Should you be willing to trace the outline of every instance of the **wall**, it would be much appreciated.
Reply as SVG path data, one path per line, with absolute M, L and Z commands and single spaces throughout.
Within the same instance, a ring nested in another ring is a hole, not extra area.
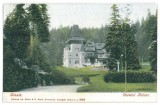
M 70 47 L 70 49 L 69 49 L 65 47 L 64 50 L 64 56 L 63 60 L 65 68 L 66 67 L 79 67 L 80 65 L 80 53 L 79 53 L 81 48 L 81 44 L 71 44 Z

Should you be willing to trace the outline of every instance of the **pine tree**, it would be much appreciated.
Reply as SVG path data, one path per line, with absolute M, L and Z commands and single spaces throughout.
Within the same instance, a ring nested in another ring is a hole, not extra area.
M 140 69 L 140 65 L 138 57 L 138 47 L 137 42 L 135 38 L 135 34 L 136 30 L 135 28 L 137 27 L 135 27 L 131 25 L 132 26 L 128 26 L 128 35 L 125 37 L 127 37 L 126 48 L 126 52 L 127 56 L 126 57 L 127 65 L 127 69 L 137 70 Z
M 7 39 L 10 47 L 13 51 L 15 55 L 15 57 L 23 59 L 24 58 L 27 56 L 27 48 L 29 44 L 29 23 L 27 18 L 27 14 L 23 7 L 25 5 L 23 4 L 18 4 L 12 13 L 8 15 L 5 21 L 4 28 L 4 34 L 6 37 L 6 41 Z
M 47 5 L 45 4 L 31 4 L 28 9 L 29 13 L 29 18 L 31 22 L 32 27 L 34 27 L 34 31 L 35 33 L 33 34 L 37 34 L 41 42 L 48 42 L 49 40 L 49 28 L 48 30 L 49 24 L 49 18 L 47 14 Z
M 111 8 L 112 8 L 112 16 L 111 20 L 109 33 L 107 34 L 106 39 L 106 48 L 109 52 L 110 50 L 110 57 L 108 62 L 109 68 L 110 69 L 118 68 L 117 67 L 117 61 L 119 61 L 122 69 L 133 69 L 133 70 L 141 68 L 138 60 L 137 47 L 137 42 L 135 40 L 135 33 L 137 28 L 133 26 L 131 28 L 129 16 L 131 12 L 127 8 L 125 12 L 126 15 L 127 16 L 122 19 L 120 19 L 119 10 L 115 3 Z
M 149 59 L 151 67 L 151 70 L 154 71 L 155 74 L 157 74 L 157 13 L 156 16 L 152 16 L 150 17 L 153 23 L 151 27 L 150 36 L 151 34 L 151 43 L 149 47 L 149 58 L 151 59 Z
M 31 61 L 31 59 L 31 58 L 35 58 L 29 54 L 28 55 L 28 51 L 33 54 L 33 53 L 37 51 L 42 54 L 37 55 L 38 57 L 38 59 L 43 58 L 43 60 L 41 60 L 41 64 L 43 63 L 46 65 L 45 57 L 41 57 L 43 56 L 42 52 L 43 53 L 40 49 L 36 50 L 33 49 L 38 48 L 39 48 L 40 42 L 42 42 L 47 41 L 47 39 L 49 35 L 49 28 L 48 30 L 49 22 L 49 18 L 47 14 L 47 5 L 45 4 L 32 4 L 26 9 L 22 8 L 24 7 L 24 4 L 18 4 L 11 14 L 6 18 L 4 26 L 4 35 L 6 36 L 6 40 L 8 40 L 9 45 L 11 48 L 11 49 L 15 55 L 14 57 L 15 57 L 19 58 L 23 60 L 27 60 L 30 59 L 29 61 Z M 40 63 L 31 62 L 35 64 L 39 65 Z M 32 51 L 30 50 L 28 49 L 32 49 Z M 32 60 L 32 61 L 36 61 L 34 60 Z M 32 44 L 34 45 L 29 45 Z M 40 41 L 39 40 L 40 38 Z
M 116 4 L 113 4 L 112 8 L 111 6 L 112 11 L 111 24 L 110 22 L 109 32 L 106 36 L 106 49 L 109 53 L 110 51 L 110 57 L 108 61 L 109 69 L 113 70 L 114 69 L 118 66 L 116 66 L 117 59 L 118 61 L 120 60 L 121 52 L 120 35 L 120 21 L 119 10 Z

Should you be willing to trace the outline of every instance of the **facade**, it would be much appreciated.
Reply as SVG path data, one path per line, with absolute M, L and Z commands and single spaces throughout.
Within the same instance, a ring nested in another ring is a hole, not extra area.
M 68 67 L 77 67 L 94 66 L 107 66 L 107 60 L 109 56 L 109 55 L 106 51 L 104 47 L 105 47 L 105 44 L 103 43 L 96 43 L 89 41 L 88 41 L 81 37 L 80 31 L 78 25 L 74 25 L 72 28 L 70 39 L 67 40 L 64 48 L 63 59 L 63 66 Z

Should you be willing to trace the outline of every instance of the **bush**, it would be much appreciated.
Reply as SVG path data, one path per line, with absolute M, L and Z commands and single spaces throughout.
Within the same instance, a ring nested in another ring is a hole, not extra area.
M 16 91 L 26 88 L 35 87 L 36 85 L 34 74 L 35 74 L 34 71 L 33 71 L 29 69 L 23 69 L 16 65 L 12 64 L 11 64 L 7 66 L 5 65 L 3 69 L 4 69 L 3 76 L 3 91 L 5 92 L 9 92 Z
M 148 71 L 133 71 L 129 70 L 128 72 L 127 70 L 127 82 L 132 83 L 143 83 L 152 82 L 156 81 L 156 76 L 152 73 L 154 72 Z M 107 82 L 115 82 L 120 83 L 125 82 L 125 71 L 115 72 L 113 72 L 109 71 L 104 77 L 104 81 Z
M 53 70 L 51 74 L 51 80 L 53 83 L 54 84 L 74 84 L 75 83 L 75 79 L 72 77 L 67 76 L 67 75 L 62 72 L 57 70 Z
M 90 83 L 90 80 L 88 76 L 83 76 L 82 81 L 82 82 L 89 83 Z

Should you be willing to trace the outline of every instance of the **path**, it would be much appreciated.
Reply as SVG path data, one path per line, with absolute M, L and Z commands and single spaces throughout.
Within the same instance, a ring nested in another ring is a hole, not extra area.
M 76 92 L 78 87 L 82 86 L 80 85 L 57 85 L 53 86 L 45 86 L 30 88 L 24 89 L 18 92 Z

